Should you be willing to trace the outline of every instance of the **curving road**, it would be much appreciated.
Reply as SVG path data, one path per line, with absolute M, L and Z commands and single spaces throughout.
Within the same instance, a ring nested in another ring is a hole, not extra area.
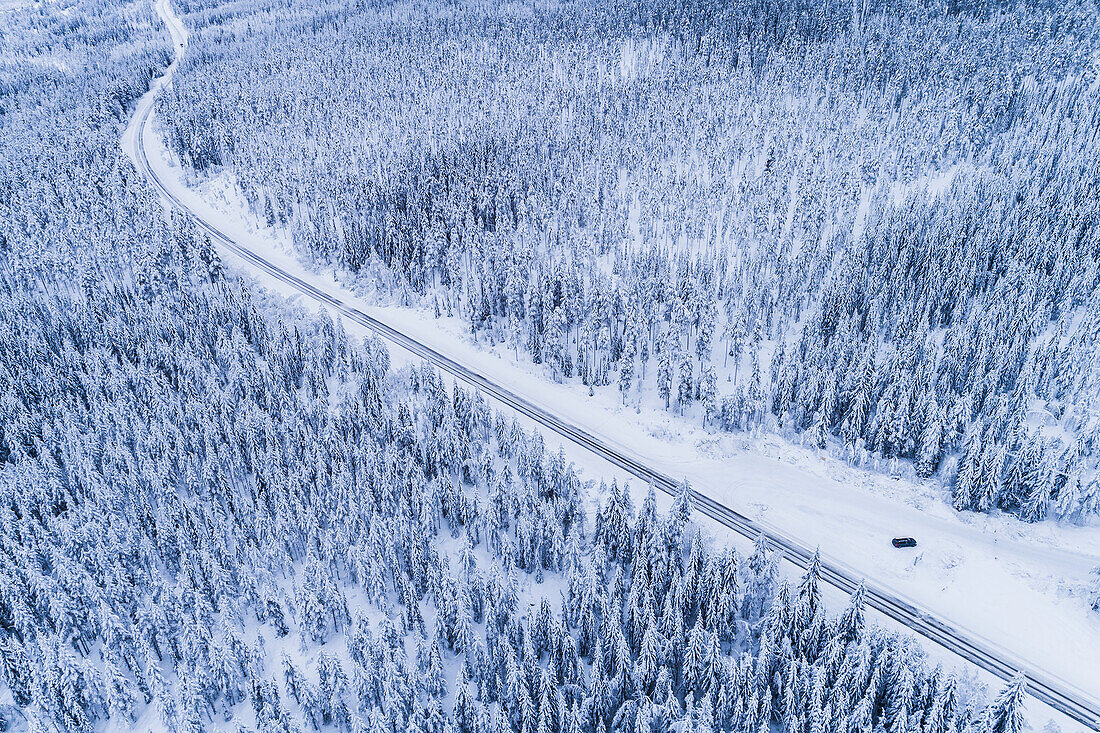
M 632 458 L 606 442 L 416 340 L 275 265 L 189 208 L 149 164 L 144 141 L 156 93 L 169 81 L 187 45 L 187 33 L 166 0 L 157 0 L 155 7 L 169 29 L 176 54 L 174 60 L 138 104 L 136 114 L 121 142 L 141 173 L 172 207 L 190 217 L 214 242 L 252 266 L 415 355 L 571 441 L 668 494 L 678 494 L 678 482 Z M 1007 682 L 1020 670 L 1026 675 L 1029 694 L 1092 730 L 1100 731 L 1100 704 L 1061 681 L 1056 680 L 940 619 L 931 613 L 876 586 L 865 583 L 867 605 Z M 813 555 L 812 549 L 783 533 L 759 523 L 697 491 L 691 491 L 695 510 L 752 541 L 763 535 L 771 548 L 799 567 L 805 568 Z M 839 564 L 823 557 L 821 563 L 822 580 L 848 594 L 854 592 L 861 580 Z

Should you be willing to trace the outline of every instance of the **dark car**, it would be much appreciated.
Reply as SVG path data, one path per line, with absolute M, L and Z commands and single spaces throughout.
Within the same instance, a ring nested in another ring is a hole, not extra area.
M 910 537 L 901 537 L 892 539 L 892 543 L 895 548 L 904 548 L 915 547 L 917 544 L 916 540 Z

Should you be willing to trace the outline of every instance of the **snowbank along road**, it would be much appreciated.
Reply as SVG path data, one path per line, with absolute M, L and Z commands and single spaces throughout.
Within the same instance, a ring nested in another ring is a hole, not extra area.
M 122 141 L 141 173 L 173 207 L 190 217 L 215 243 L 265 274 L 278 280 L 394 344 L 414 354 L 531 419 L 668 494 L 678 493 L 678 482 L 614 448 L 598 438 L 433 349 L 271 263 L 190 209 L 150 165 L 143 140 L 150 121 L 156 92 L 168 83 L 187 44 L 187 32 L 166 0 L 157 0 L 156 7 L 171 35 L 176 58 L 138 104 L 134 119 Z M 1100 704 L 1064 683 L 971 636 L 925 610 L 878 587 L 866 585 L 866 599 L 870 607 L 1002 679 L 1009 680 L 1020 670 L 1026 675 L 1029 694 L 1087 727 L 1100 732 Z M 697 491 L 691 491 L 695 510 L 752 541 L 763 534 L 771 548 L 782 552 L 785 558 L 803 569 L 811 561 L 813 551 L 795 539 L 751 519 Z M 821 562 L 822 580 L 846 593 L 853 593 L 860 582 L 852 572 L 824 557 Z

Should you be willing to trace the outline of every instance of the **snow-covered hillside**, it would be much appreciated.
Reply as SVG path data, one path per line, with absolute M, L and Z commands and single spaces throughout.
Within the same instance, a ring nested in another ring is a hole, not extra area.
M 694 513 L 687 485 L 668 502 L 617 472 L 363 333 L 287 301 L 285 288 L 250 278 L 180 211 L 168 209 L 129 159 L 143 129 L 157 170 L 200 183 L 181 200 L 288 242 L 265 250 L 314 283 L 331 276 L 383 306 L 374 312 L 661 467 L 796 533 L 903 596 L 944 585 L 944 614 L 975 632 L 1018 633 L 1025 642 L 1005 653 L 1085 687 L 1096 628 L 1083 614 L 1096 536 L 1090 501 L 1096 237 L 1087 187 L 1095 170 L 1089 111 L 1097 86 L 1081 46 L 1095 42 L 1095 7 L 656 2 L 448 3 L 180 2 L 193 36 L 164 33 L 168 1 L 59 0 L 0 5 L 0 731 L 345 731 L 387 733 L 1015 732 L 1048 721 L 1020 677 L 997 686 L 873 614 L 862 589 L 841 598 L 816 557 L 797 574 L 762 542 L 734 544 Z M 917 553 L 883 551 L 884 521 L 921 529 Z M 967 598 L 966 591 L 997 594 L 998 614 Z M 138 114 L 161 95 L 154 123 Z
M 732 432 L 778 426 L 805 432 L 812 444 L 911 462 L 920 477 L 938 475 L 952 486 L 950 501 L 959 510 L 1005 509 L 1033 522 L 1049 515 L 1077 523 L 1098 512 L 1096 343 L 1100 332 L 1095 137 L 1097 16 L 1092 3 L 1012 5 L 954 3 L 644 2 L 332 6 L 299 0 L 202 1 L 181 4 L 195 30 L 194 48 L 163 106 L 171 148 L 194 171 L 230 170 L 259 219 L 288 228 L 301 255 L 381 282 L 393 297 L 462 318 L 473 332 L 543 365 L 552 379 L 618 387 L 626 405 L 656 396 L 666 409 Z
M 1088 671 L 1100 646 L 1100 619 L 1089 611 L 1090 570 L 1100 561 L 1100 537 L 1095 529 L 1045 523 L 1025 525 L 1010 517 L 956 514 L 942 502 L 938 485 L 919 484 L 846 465 L 842 457 L 824 460 L 815 451 L 767 434 L 755 439 L 706 431 L 652 403 L 639 412 L 622 405 L 614 386 L 596 387 L 594 396 L 570 384 L 555 384 L 505 344 L 491 349 L 471 335 L 460 318 L 433 318 L 430 310 L 370 305 L 376 293 L 348 272 L 340 275 L 343 285 L 333 281 L 333 272 L 312 272 L 295 257 L 290 243 L 250 218 L 243 202 L 224 178 L 187 184 L 188 177 L 155 134 L 145 138 L 157 174 L 190 208 L 279 267 L 408 334 L 513 391 L 523 395 L 670 475 L 687 476 L 695 488 L 811 544 L 868 578 L 900 592 L 1019 658 L 1096 694 Z M 566 447 L 588 476 L 618 475 L 617 469 L 565 440 Z M 301 298 L 299 290 L 234 257 L 226 262 L 256 276 L 259 284 L 290 297 Z M 921 538 L 916 551 L 898 553 L 888 542 L 893 535 L 908 533 Z M 419 363 L 419 358 L 397 349 L 391 352 L 396 363 Z M 730 542 L 728 529 L 710 527 L 721 544 Z M 366 336 L 371 332 L 349 322 L 351 332 Z M 644 499 L 644 487 L 635 486 L 635 503 Z M 550 432 L 545 438 L 553 444 L 563 438 Z M 350 289 L 366 290 L 361 299 Z M 1039 710 L 1037 721 L 1050 714 Z

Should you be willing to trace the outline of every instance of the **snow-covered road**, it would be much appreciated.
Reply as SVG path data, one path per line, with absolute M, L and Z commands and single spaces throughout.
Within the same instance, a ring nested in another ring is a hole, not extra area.
M 123 146 L 138 168 L 172 206 L 189 215 L 219 246 L 239 259 L 253 271 L 323 305 L 470 385 L 574 444 L 666 492 L 675 492 L 677 481 L 653 466 L 652 460 L 617 439 L 611 426 L 580 424 L 570 417 L 522 396 L 487 373 L 408 335 L 403 329 L 372 315 L 340 288 L 319 278 L 304 277 L 296 268 L 290 268 L 218 222 L 194 203 L 194 198 L 178 177 L 164 175 L 150 160 L 146 132 L 150 130 L 155 94 L 169 81 L 187 44 L 187 33 L 166 0 L 157 0 L 156 7 L 170 31 L 177 57 L 138 104 L 134 117 L 123 138 Z M 952 624 L 882 584 L 868 584 L 868 603 L 879 612 L 1001 678 L 1008 679 L 1021 667 L 1027 674 L 1030 692 L 1038 699 L 1087 727 L 1100 730 L 1100 706 L 1069 684 L 1024 661 L 1002 648 Z M 799 541 L 772 525 L 749 517 L 716 500 L 710 486 L 698 482 L 695 492 L 696 508 L 712 520 L 750 540 L 762 533 L 795 564 L 803 567 L 812 553 L 811 544 Z M 833 558 L 824 558 L 824 580 L 843 593 L 850 593 L 865 573 Z M 1068 553 L 1055 549 L 1055 555 Z

